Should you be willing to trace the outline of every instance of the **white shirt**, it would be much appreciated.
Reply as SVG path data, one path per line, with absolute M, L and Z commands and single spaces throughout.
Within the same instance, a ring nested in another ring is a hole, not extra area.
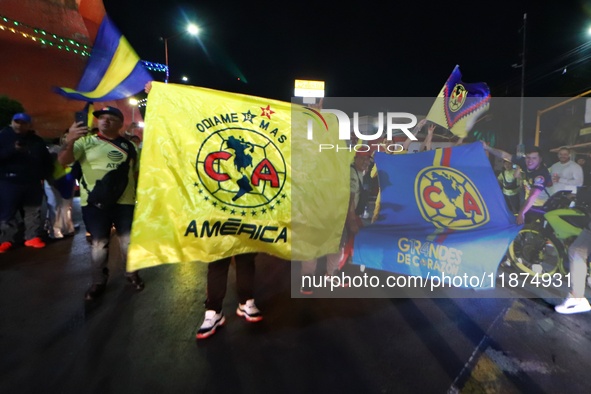
M 564 164 L 560 162 L 555 163 L 550 167 L 549 171 L 553 179 L 555 174 L 559 177 L 558 182 L 554 182 L 550 190 L 550 194 L 553 194 L 561 190 L 569 190 L 575 194 L 577 190 L 577 186 L 583 186 L 583 171 L 581 166 L 571 160 Z

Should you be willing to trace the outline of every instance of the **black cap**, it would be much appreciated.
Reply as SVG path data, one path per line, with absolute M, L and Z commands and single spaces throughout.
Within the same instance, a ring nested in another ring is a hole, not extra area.
M 124 117 L 122 113 L 119 109 L 115 107 L 107 106 L 108 107 L 104 107 L 101 109 L 93 112 L 93 114 L 97 119 L 100 115 L 105 114 L 111 114 L 119 118 L 122 122 L 124 121 Z

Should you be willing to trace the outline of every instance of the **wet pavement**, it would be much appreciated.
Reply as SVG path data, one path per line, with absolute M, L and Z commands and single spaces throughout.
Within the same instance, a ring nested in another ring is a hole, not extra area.
M 536 295 L 534 288 L 526 299 L 506 288 L 490 291 L 491 297 L 505 293 L 503 298 L 293 298 L 291 288 L 300 266 L 262 254 L 257 257 L 256 301 L 266 317 L 260 323 L 248 323 L 235 315 L 236 299 L 233 267 L 224 307 L 227 323 L 208 339 L 195 341 L 195 335 L 204 313 L 206 265 L 197 263 L 169 265 L 142 270 L 147 288 L 138 294 L 125 282 L 115 249 L 111 261 L 111 279 L 104 296 L 98 303 L 84 303 L 83 296 L 90 283 L 89 248 L 82 229 L 74 237 L 50 243 L 45 249 L 18 248 L 0 256 L 0 393 L 354 393 L 591 393 L 591 313 L 566 316 L 555 313 L 552 308 L 567 289 Z

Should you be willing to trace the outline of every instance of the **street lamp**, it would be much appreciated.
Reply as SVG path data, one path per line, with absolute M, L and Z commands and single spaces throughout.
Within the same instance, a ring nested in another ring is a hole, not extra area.
M 188 82 L 188 77 L 186 76 L 182 76 L 182 78 L 181 78 L 183 82 Z
M 135 109 L 138 104 L 138 100 L 134 98 L 130 98 L 128 102 L 132 107 L 132 122 L 134 122 L 135 118 Z
M 184 33 L 188 33 L 193 36 L 197 36 L 198 35 L 200 30 L 198 26 L 194 24 L 190 23 L 186 28 L 186 30 L 167 38 L 162 38 L 164 42 L 165 52 L 166 75 L 165 83 L 168 83 L 169 77 L 169 73 L 168 52 L 168 40 L 178 36 Z
M 523 141 L 523 126 L 524 110 L 525 76 L 526 50 L 526 31 L 527 15 L 528 14 L 524 13 L 523 18 L 522 52 L 521 65 L 521 86 L 520 109 L 519 138 L 519 143 L 517 151 L 519 155 L 525 154 L 525 149 Z

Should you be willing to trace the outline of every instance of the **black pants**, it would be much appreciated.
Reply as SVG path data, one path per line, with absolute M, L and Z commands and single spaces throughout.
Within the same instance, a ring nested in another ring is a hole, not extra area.
M 122 264 L 125 270 L 126 268 L 128 247 L 130 242 L 130 235 L 134 212 L 134 205 L 117 204 L 108 210 L 101 209 L 91 205 L 82 206 L 82 212 L 87 231 L 91 234 L 91 257 L 92 279 L 94 284 L 102 284 L 106 283 L 108 277 L 105 270 L 107 268 L 109 247 L 112 225 L 114 225 L 118 236 L 122 257 Z M 127 272 L 128 276 L 132 272 Z
M 206 310 L 214 310 L 218 313 L 221 313 L 223 301 L 226 293 L 228 272 L 232 257 L 228 257 L 208 264 L 207 283 L 207 298 L 205 304 Z M 239 301 L 242 305 L 249 299 L 253 298 L 254 279 L 255 269 L 255 259 L 256 253 L 249 253 L 234 256 L 236 264 L 236 276 L 237 292 Z
M 504 194 L 504 197 L 507 204 L 510 210 L 513 214 L 517 214 L 519 212 L 520 208 L 520 198 L 519 194 L 510 196 Z

